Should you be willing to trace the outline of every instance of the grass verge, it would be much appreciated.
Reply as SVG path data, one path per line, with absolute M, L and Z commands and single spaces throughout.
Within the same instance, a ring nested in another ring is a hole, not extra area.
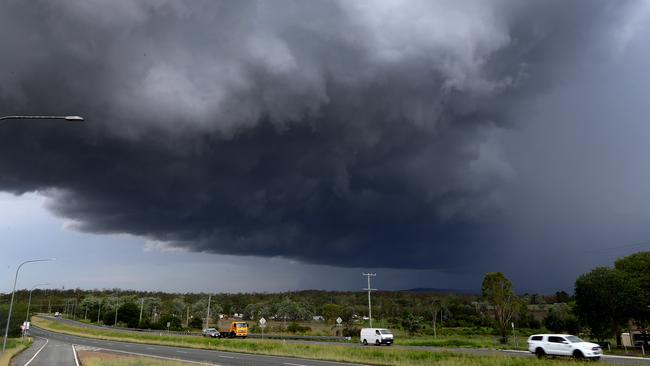
M 481 340 L 468 339 L 450 338 L 443 338 L 441 339 L 415 339 L 397 340 L 395 344 L 399 345 L 416 346 L 444 347 L 463 348 L 489 348 L 493 345 L 488 342 L 484 342 Z
M 146 334 L 134 334 L 76 327 L 40 318 L 34 317 L 32 320 L 34 325 L 49 330 L 66 334 L 99 339 L 149 344 L 174 346 L 256 354 L 291 357 L 376 365 L 415 366 L 422 366 L 435 364 L 445 366 L 510 366 L 537 365 L 542 366 L 559 365 L 575 365 L 575 362 L 559 360 L 538 360 L 529 358 L 498 356 L 477 356 L 465 354 L 448 352 L 435 352 L 397 349 L 388 347 L 369 347 L 365 348 L 288 343 L 276 341 L 245 339 L 233 339 L 217 340 L 195 337 L 183 337 L 161 336 Z
M 135 356 L 124 356 L 101 352 L 90 352 L 80 351 L 79 356 L 81 363 L 85 366 L 187 366 L 193 364 L 176 361 L 168 360 L 163 360 L 154 358 Z
M 27 348 L 28 348 L 31 343 L 31 338 L 26 338 L 24 339 L 7 339 L 7 346 L 6 351 L 2 354 L 0 354 L 0 366 L 8 366 L 12 358 Z

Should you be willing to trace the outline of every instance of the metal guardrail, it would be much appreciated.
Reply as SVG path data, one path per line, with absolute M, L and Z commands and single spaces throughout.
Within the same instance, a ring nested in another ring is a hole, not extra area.
M 342 342 L 351 341 L 351 337 L 326 336 L 306 336 L 294 335 L 272 334 L 254 334 L 250 333 L 249 336 L 250 338 L 263 339 L 281 339 L 302 340 L 325 341 L 335 341 Z
M 351 337 L 325 336 L 306 336 L 286 334 L 281 334 L 273 333 L 269 334 L 249 333 L 247 337 L 258 339 L 276 339 L 299 340 L 324 341 L 346 342 L 351 341 Z M 123 327 L 118 327 L 90 324 L 80 322 L 79 323 L 87 326 L 100 328 L 106 330 L 115 330 L 133 332 L 137 332 L 153 334 L 157 334 L 161 336 L 171 335 L 180 336 L 193 336 L 202 337 L 202 332 L 176 331 L 172 331 L 152 329 L 131 328 Z M 76 321 L 66 318 L 66 320 L 76 322 Z

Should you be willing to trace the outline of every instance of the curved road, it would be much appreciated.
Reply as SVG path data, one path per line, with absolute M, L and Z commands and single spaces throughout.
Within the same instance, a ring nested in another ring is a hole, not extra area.
M 76 366 L 73 347 L 97 350 L 103 350 L 122 354 L 152 357 L 168 360 L 184 361 L 189 363 L 226 366 L 249 366 L 253 365 L 272 366 L 359 366 L 354 364 L 283 357 L 256 355 L 238 353 L 175 347 L 131 343 L 100 340 L 79 337 L 56 333 L 33 327 L 30 333 L 35 337 L 36 341 L 32 347 L 14 359 L 13 365 L 18 366 Z
M 347 365 L 351 364 L 290 358 L 286 357 L 265 356 L 176 347 L 146 345 L 123 342 L 107 341 L 71 336 L 50 332 L 35 327 L 31 330 L 33 335 L 37 336 L 34 346 L 20 356 L 20 361 L 14 364 L 21 366 L 26 365 L 25 360 L 36 352 L 46 339 L 50 341 L 37 357 L 28 366 L 46 364 L 36 362 L 39 358 L 55 360 L 61 360 L 61 363 L 48 362 L 47 365 L 69 365 L 70 357 L 65 354 L 73 355 L 72 344 L 104 349 L 127 353 L 137 353 L 148 356 L 159 357 L 164 357 L 195 362 L 214 363 L 221 365 L 259 365 L 288 366 L 297 365 L 304 366 Z M 409 349 L 436 352 L 444 351 L 470 354 L 479 356 L 496 355 L 504 355 L 524 357 L 534 357 L 530 353 L 522 351 L 505 351 L 482 349 L 456 349 L 433 347 L 403 346 L 393 346 L 390 348 Z M 645 359 L 633 357 L 609 356 L 603 356 L 602 360 L 606 363 L 628 365 L 650 365 L 650 359 Z M 354 343 L 323 342 L 309 341 L 287 341 L 287 343 L 332 345 L 355 347 L 364 347 Z M 70 320 L 48 317 L 48 319 L 60 321 L 72 325 L 91 328 L 113 329 L 109 327 L 100 327 Z M 141 333 L 137 331 L 123 329 L 119 331 Z
M 67 365 L 76 365 L 72 344 L 68 342 L 60 340 L 56 338 L 44 337 L 34 334 L 34 342 L 30 348 L 14 358 L 11 365 L 24 366 L 24 365 L 31 366 Z

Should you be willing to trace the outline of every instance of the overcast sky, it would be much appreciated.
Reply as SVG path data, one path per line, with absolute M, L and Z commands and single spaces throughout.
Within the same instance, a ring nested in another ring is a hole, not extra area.
M 364 286 L 361 271 L 378 271 L 377 287 L 387 289 L 422 287 L 478 289 L 485 271 L 503 271 L 521 292 L 571 291 L 575 277 L 599 265 L 610 265 L 615 258 L 650 247 L 650 172 L 646 158 L 650 155 L 650 51 L 645 45 L 650 34 L 650 3 L 642 1 L 260 1 L 9 1 L 0 4 L 0 115 L 79 114 L 87 121 L 78 125 L 49 121 L 11 121 L 0 124 L 0 291 L 9 291 L 16 265 L 27 258 L 57 256 L 58 262 L 27 266 L 18 287 L 52 281 L 57 286 L 92 288 L 114 287 L 172 291 L 275 291 L 313 288 L 355 290 Z

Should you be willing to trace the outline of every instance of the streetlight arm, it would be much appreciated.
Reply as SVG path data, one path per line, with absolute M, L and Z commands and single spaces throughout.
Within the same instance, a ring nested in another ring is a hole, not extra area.
M 84 121 L 84 118 L 80 116 L 59 116 L 37 115 L 33 115 L 35 116 L 27 115 L 13 115 L 11 116 L 4 116 L 0 117 L 0 120 L 13 119 L 63 119 L 67 121 Z
M 14 298 L 17 279 L 20 268 L 25 264 L 34 262 L 51 261 L 57 260 L 54 258 L 49 258 L 47 259 L 42 259 L 30 260 L 22 262 L 18 267 L 16 271 L 15 276 L 12 293 L 10 305 L 5 332 L 3 341 L 2 354 L 5 351 L 8 334 L 9 327 L 13 308 L 13 302 Z
M 35 288 L 39 287 L 40 286 L 50 285 L 50 283 L 42 283 L 38 284 L 35 284 L 31 289 L 29 294 L 29 298 L 27 311 L 26 315 L 25 322 L 28 322 L 29 321 L 29 317 L 31 304 L 32 294 Z

